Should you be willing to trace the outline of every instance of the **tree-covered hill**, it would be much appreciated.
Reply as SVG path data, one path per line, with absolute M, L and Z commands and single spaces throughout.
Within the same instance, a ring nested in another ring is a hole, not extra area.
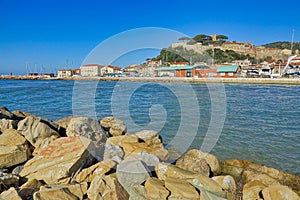
M 275 42 L 263 45 L 261 45 L 268 48 L 272 48 L 287 49 L 291 49 L 291 42 L 279 41 L 277 42 Z M 300 51 L 300 42 L 294 42 L 293 47 L 293 51 L 298 50 Z

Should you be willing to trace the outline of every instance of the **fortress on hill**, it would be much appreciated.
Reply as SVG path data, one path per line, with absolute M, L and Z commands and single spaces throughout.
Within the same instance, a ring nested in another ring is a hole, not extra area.
M 221 44 L 208 45 L 204 45 L 201 43 L 190 44 L 189 42 L 176 42 L 171 45 L 171 48 L 176 48 L 181 47 L 187 50 L 194 50 L 195 52 L 202 53 L 207 50 L 212 49 L 220 49 L 224 51 L 228 50 L 232 50 L 240 54 L 247 55 L 247 54 L 257 59 L 264 59 L 268 57 L 271 57 L 276 60 L 282 59 L 283 60 L 287 60 L 288 58 L 291 54 L 291 50 L 287 49 L 269 48 L 267 48 L 263 46 L 257 46 L 257 47 L 249 41 L 247 43 L 239 42 L 224 42 Z M 211 36 L 213 41 L 217 41 L 216 34 L 212 35 Z

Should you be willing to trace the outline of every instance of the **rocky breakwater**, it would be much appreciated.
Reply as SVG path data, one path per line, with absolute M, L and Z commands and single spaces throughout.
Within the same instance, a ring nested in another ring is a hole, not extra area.
M 32 199 L 36 200 L 67 199 L 117 199 L 121 200 L 130 199 L 185 199 L 218 200 L 226 199 L 233 200 L 237 199 L 250 200 L 260 199 L 267 200 L 300 200 L 300 177 L 295 175 L 257 164 L 244 160 L 232 160 L 220 161 L 216 156 L 197 150 L 191 150 L 182 155 L 174 162 L 170 163 L 174 150 L 166 150 L 160 137 L 156 131 L 146 130 L 131 134 L 127 133 L 126 125 L 120 120 L 109 116 L 99 121 L 83 117 L 66 117 L 55 122 L 23 112 L 17 111 L 11 112 L 3 106 L 0 110 L 0 199 Z

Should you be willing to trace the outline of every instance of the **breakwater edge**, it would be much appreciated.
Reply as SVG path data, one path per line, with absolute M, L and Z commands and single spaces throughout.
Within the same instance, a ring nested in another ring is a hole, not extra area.
M 113 117 L 107 117 L 97 120 L 84 117 L 66 117 L 53 121 L 33 115 L 27 112 L 17 111 L 10 112 L 7 108 L 1 107 L 0 111 L 1 123 L 0 129 L 1 133 L 0 137 L 1 147 L 0 155 L 1 171 L 0 175 L 1 185 L 0 199 L 67 199 L 95 199 L 99 198 L 108 199 L 256 199 L 299 199 L 300 189 L 300 176 L 288 173 L 266 166 L 260 165 L 248 160 L 231 159 L 222 161 L 214 155 L 196 149 L 192 149 L 179 156 L 175 148 L 169 149 L 164 146 L 164 142 L 156 131 L 148 130 L 142 130 L 132 133 L 128 133 L 126 124 L 121 120 Z

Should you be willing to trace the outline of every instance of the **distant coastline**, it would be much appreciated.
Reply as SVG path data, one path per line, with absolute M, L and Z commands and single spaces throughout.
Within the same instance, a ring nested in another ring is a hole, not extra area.
M 97 81 L 110 81 L 145 82 L 184 82 L 205 84 L 206 83 L 221 83 L 244 84 L 279 84 L 296 85 L 300 85 L 300 79 L 294 78 L 296 79 L 282 78 L 273 79 L 267 78 L 193 78 L 163 77 L 78 77 L 56 78 L 35 77 L 23 76 L 0 76 L 0 80 L 63 80 L 84 81 L 88 80 Z

